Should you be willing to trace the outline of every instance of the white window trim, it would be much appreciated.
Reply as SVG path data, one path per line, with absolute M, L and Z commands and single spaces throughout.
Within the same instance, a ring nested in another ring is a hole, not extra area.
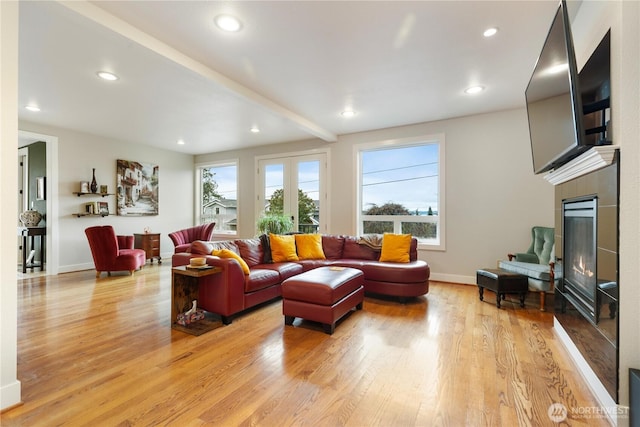
M 439 232 L 439 243 L 418 243 L 418 250 L 446 251 L 446 231 L 445 170 L 445 133 L 433 134 L 376 141 L 354 145 L 353 150 L 354 168 L 356 187 L 356 199 L 354 225 L 354 230 L 361 230 L 360 226 L 362 222 L 361 217 L 362 186 L 361 177 L 361 152 L 376 149 L 380 149 L 386 147 L 399 147 L 413 145 L 418 145 L 422 143 L 434 142 L 439 144 L 438 174 L 439 192 L 438 208 Z
M 229 166 L 231 165 L 235 165 L 237 173 L 236 178 L 236 217 L 237 228 L 235 232 L 221 232 L 215 229 L 211 238 L 218 240 L 225 240 L 239 235 L 240 213 L 239 174 L 240 176 L 240 163 L 238 158 L 224 160 L 203 162 L 195 164 L 194 175 L 194 187 L 195 191 L 194 204 L 194 224 L 198 224 L 200 213 L 202 209 L 201 196 L 201 184 L 200 180 L 201 174 L 201 170 L 205 168 Z

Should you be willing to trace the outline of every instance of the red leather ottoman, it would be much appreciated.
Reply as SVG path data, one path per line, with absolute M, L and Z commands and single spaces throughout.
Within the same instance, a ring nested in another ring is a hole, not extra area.
M 357 310 L 362 309 L 364 297 L 364 275 L 360 270 L 346 267 L 320 267 L 286 279 L 282 284 L 283 312 L 285 319 L 285 325 L 292 325 L 296 316 L 301 318 L 322 323 L 324 331 L 328 334 L 334 333 L 336 322 L 355 307 Z

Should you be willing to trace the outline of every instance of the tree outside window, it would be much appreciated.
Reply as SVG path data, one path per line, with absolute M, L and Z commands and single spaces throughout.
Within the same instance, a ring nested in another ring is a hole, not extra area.
M 216 222 L 214 233 L 225 234 L 235 234 L 237 230 L 237 167 L 236 163 L 226 163 L 224 164 L 204 166 L 200 168 L 200 214 L 199 223 Z

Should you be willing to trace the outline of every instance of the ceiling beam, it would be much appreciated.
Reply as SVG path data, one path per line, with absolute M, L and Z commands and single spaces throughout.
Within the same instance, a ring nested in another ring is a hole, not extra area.
M 292 122 L 302 130 L 327 142 L 337 142 L 337 135 L 319 125 L 245 86 L 196 60 L 102 9 L 85 1 L 77 1 L 60 1 L 61 4 L 81 15 L 136 43 L 222 86 L 250 102 L 259 106 Z

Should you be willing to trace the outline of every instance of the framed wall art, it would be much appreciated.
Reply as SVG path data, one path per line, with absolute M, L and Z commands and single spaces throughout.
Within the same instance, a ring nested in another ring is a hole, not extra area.
M 116 189 L 117 202 L 116 211 L 118 216 L 147 216 L 158 215 L 158 195 L 159 191 L 158 166 L 150 163 L 136 161 L 124 160 L 117 160 L 117 191 Z
M 36 180 L 36 200 L 45 200 L 46 198 L 46 178 L 44 177 L 37 177 Z

